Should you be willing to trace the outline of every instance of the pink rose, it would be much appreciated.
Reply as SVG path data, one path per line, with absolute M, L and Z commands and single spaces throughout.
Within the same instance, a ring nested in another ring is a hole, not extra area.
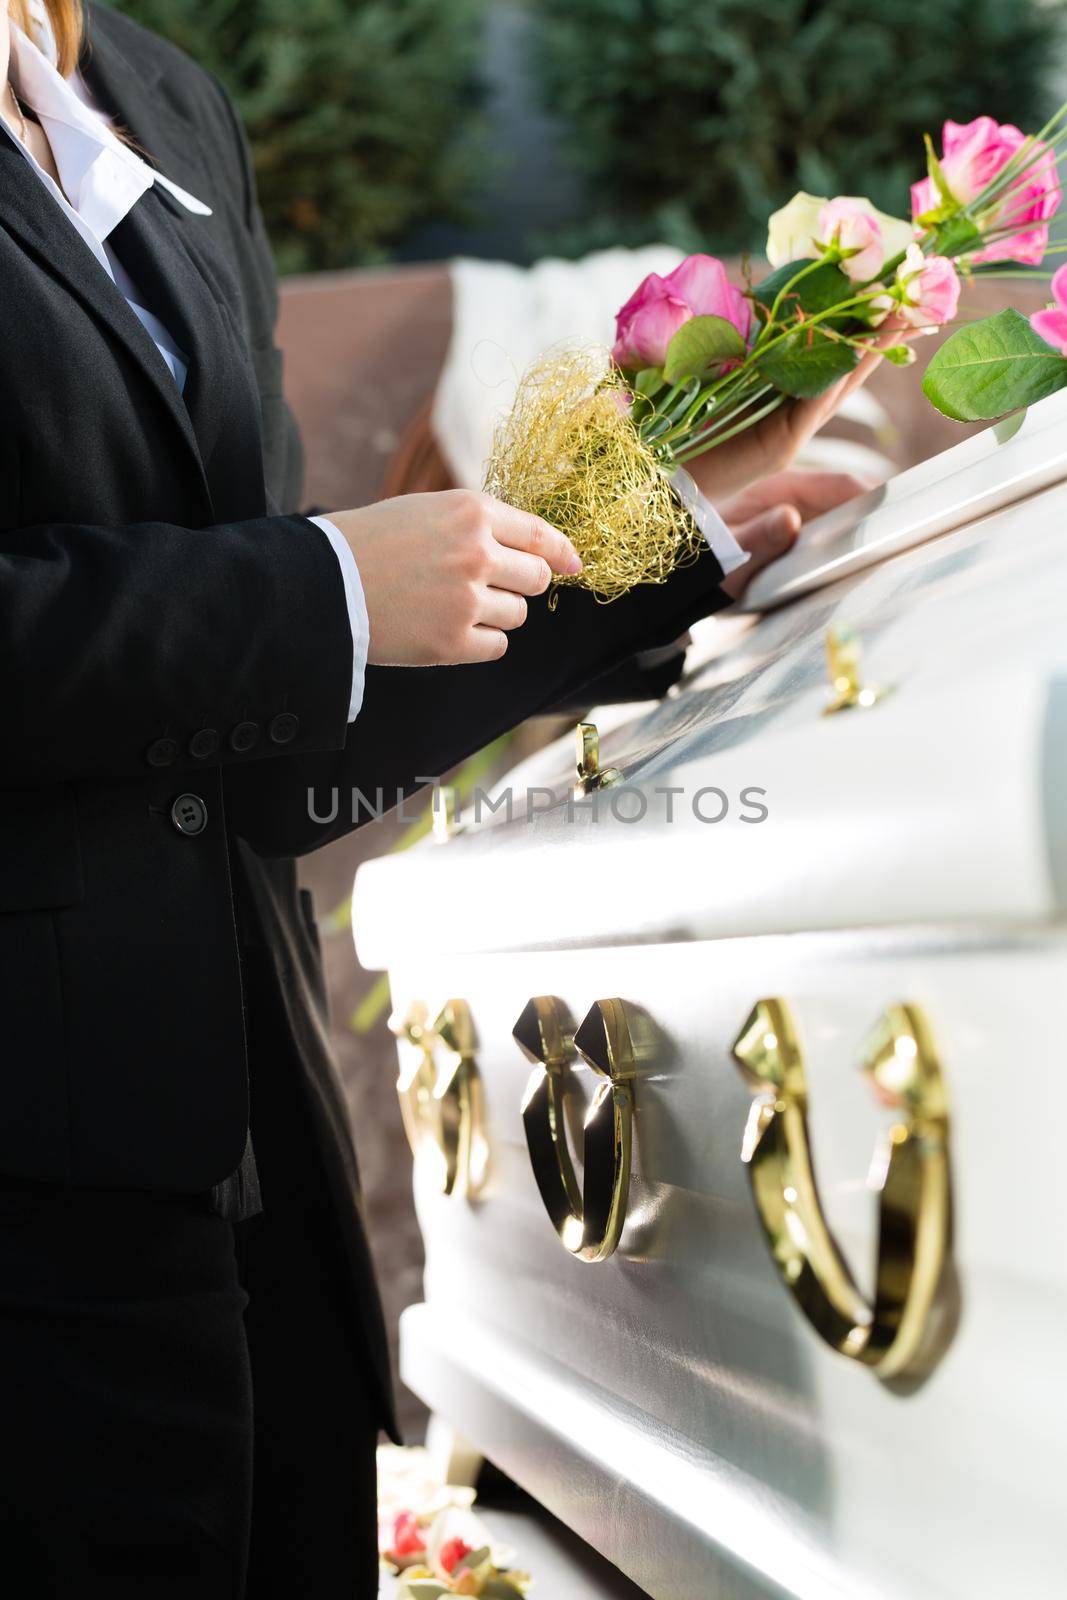
M 698 315 L 715 315 L 730 321 L 747 340 L 752 311 L 742 292 L 730 284 L 721 261 L 706 254 L 691 255 L 665 277 L 650 273 L 618 313 L 613 359 L 621 367 L 632 370 L 663 365 L 671 338 L 685 322 Z
M 1031 316 L 1030 321 L 1035 332 L 1051 346 L 1067 357 L 1067 263 L 1053 275 L 1051 286 L 1055 307 L 1039 311 Z
M 956 313 L 961 287 L 959 276 L 951 260 L 936 256 L 924 256 L 918 244 L 912 244 L 897 270 L 898 293 L 895 299 L 896 316 L 911 326 L 928 331 L 951 320 Z
M 1038 140 L 1027 153 L 1027 166 L 979 220 L 984 234 L 996 231 L 1002 235 L 970 256 L 973 261 L 1013 260 L 1032 265 L 1040 264 L 1049 241 L 1048 222 L 1058 208 L 1062 195 L 1053 151 Z M 963 126 L 947 120 L 943 128 L 942 170 L 953 198 L 962 205 L 970 203 L 1003 170 L 1027 137 L 1013 124 L 998 125 L 991 117 L 980 117 Z M 941 198 L 932 179 L 927 178 L 911 186 L 913 218 L 917 218 L 940 205 Z
M 859 201 L 848 198 L 839 198 L 831 201 L 821 209 L 818 220 L 819 240 L 826 244 L 835 244 L 844 254 L 840 264 L 841 270 L 853 281 L 864 282 L 874 278 L 881 269 L 885 255 L 881 224 Z

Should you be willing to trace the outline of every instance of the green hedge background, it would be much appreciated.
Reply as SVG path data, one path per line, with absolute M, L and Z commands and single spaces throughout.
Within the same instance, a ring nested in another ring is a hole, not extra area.
M 923 164 L 921 134 L 985 112 L 1034 130 L 1067 84 L 1062 47 L 1065 0 L 115 0 L 119 7 L 171 39 L 220 76 L 234 94 L 249 129 L 267 222 L 282 271 L 345 267 L 424 250 L 500 251 L 500 228 L 479 240 L 479 210 L 505 216 L 507 247 L 516 259 L 654 239 L 721 250 L 761 246 L 766 216 L 800 186 L 817 193 L 867 193 L 885 209 L 900 211 Z M 578 222 L 553 213 L 551 203 L 561 164 L 585 180 Z M 525 217 L 525 197 L 506 176 L 521 142 L 525 184 L 544 182 L 537 227 Z M 508 115 L 524 100 L 550 111 L 550 137 L 533 153 L 522 116 Z M 513 43 L 502 55 L 498 43 L 506 30 Z
M 280 269 L 288 272 L 349 266 L 384 259 L 390 245 L 415 219 L 455 209 L 476 190 L 480 170 L 476 70 L 480 55 L 483 0 L 115 0 L 118 8 L 173 42 L 218 75 L 234 95 L 250 135 L 261 203 Z
M 573 155 L 587 170 L 598 201 L 585 241 L 666 239 L 685 248 L 712 237 L 717 248 L 761 247 L 767 215 L 797 191 L 868 194 L 883 210 L 906 215 L 910 182 L 924 175 L 923 131 L 937 135 L 946 116 L 962 123 L 984 113 L 1035 132 L 1060 96 L 1064 5 L 1033 0 L 529 0 L 540 20 L 540 60 L 547 93 L 571 132 Z

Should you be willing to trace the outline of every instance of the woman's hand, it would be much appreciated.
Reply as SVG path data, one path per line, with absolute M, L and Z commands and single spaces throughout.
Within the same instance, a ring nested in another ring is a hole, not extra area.
M 803 523 L 873 488 L 873 481 L 852 474 L 791 468 L 765 478 L 716 507 L 741 547 L 749 552 L 750 560 L 724 580 L 722 589 L 737 600 L 753 577 L 792 547 Z
M 687 463 L 687 469 L 703 493 L 717 505 L 726 497 L 733 496 L 760 480 L 787 468 L 806 444 L 837 412 L 846 398 L 865 383 L 882 358 L 875 350 L 861 358 L 853 371 L 815 399 L 788 401 L 763 420 L 720 446 L 712 448 Z M 895 342 L 899 335 L 889 333 L 881 342 Z
M 374 664 L 412 666 L 482 662 L 500 658 L 507 649 L 506 631 L 521 626 L 527 615 L 526 598 L 546 591 L 554 573 L 575 574 L 582 565 L 569 539 L 538 518 L 512 508 L 484 493 L 455 490 L 407 495 L 330 516 L 354 553 L 366 600 L 370 625 L 369 661 Z

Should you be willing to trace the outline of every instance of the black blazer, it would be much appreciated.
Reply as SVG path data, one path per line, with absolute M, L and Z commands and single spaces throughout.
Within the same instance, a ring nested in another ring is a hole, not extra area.
M 714 558 L 607 608 L 569 590 L 553 616 L 539 603 L 500 664 L 427 671 L 370 668 L 362 715 L 347 728 L 352 645 L 338 563 L 324 535 L 292 511 L 300 496 L 299 446 L 281 394 L 281 360 L 273 342 L 275 284 L 242 133 L 218 81 L 119 13 L 93 8 L 83 69 L 94 92 L 163 171 L 214 207 L 210 218 L 190 215 L 157 186 L 142 198 L 109 241 L 147 299 L 191 356 L 183 397 L 140 323 L 9 140 L 0 142 L 0 562 L 0 818 L 5 838 L 0 867 L 0 1172 L 57 1182 L 198 1192 L 231 1173 L 242 1159 L 248 1122 L 245 1010 L 270 988 L 269 961 L 301 921 L 291 859 L 344 830 L 345 816 L 324 829 L 309 818 L 308 783 L 413 788 L 415 775 L 441 772 L 515 722 L 573 694 L 639 649 L 667 641 L 722 602 Z M 299 1010 L 318 981 L 311 971 L 284 1000 Z M 307 964 L 308 942 L 282 966 Z

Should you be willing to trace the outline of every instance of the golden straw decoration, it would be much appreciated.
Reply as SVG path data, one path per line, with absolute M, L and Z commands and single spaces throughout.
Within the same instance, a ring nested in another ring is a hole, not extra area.
M 560 350 L 540 360 L 521 379 L 512 411 L 496 430 L 485 482 L 486 490 L 514 507 L 535 513 L 568 535 L 583 560 L 583 570 L 576 576 L 557 577 L 554 583 L 582 586 L 607 604 L 641 583 L 663 583 L 676 567 L 693 563 L 706 545 L 691 518 L 673 494 L 659 458 L 638 433 L 630 418 L 631 391 L 602 348 Z

